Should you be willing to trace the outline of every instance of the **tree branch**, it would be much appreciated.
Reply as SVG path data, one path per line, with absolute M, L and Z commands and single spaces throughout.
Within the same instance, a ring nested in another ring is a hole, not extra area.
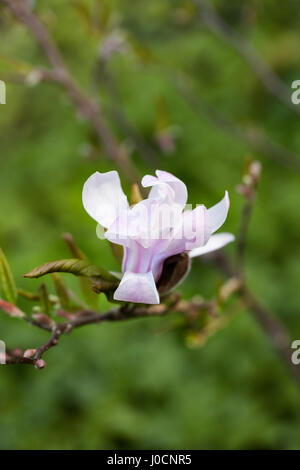
M 31 11 L 24 0 L 1 0 L 16 17 L 21 22 L 26 26 L 36 39 L 52 67 L 46 78 L 60 84 L 68 94 L 80 114 L 90 121 L 98 138 L 103 144 L 108 157 L 115 163 L 126 176 L 131 183 L 139 180 L 135 170 L 124 149 L 117 141 L 111 132 L 104 119 L 101 108 L 88 96 L 83 92 L 68 70 L 60 52 L 45 26 L 39 20 Z
M 209 30 L 222 40 L 233 48 L 244 60 L 249 66 L 267 90 L 274 96 L 294 112 L 298 115 L 300 115 L 300 108 L 292 104 L 289 89 L 281 79 L 263 59 L 249 42 L 236 32 L 232 28 L 217 12 L 213 5 L 206 0 L 192 0 L 203 23 Z
M 176 81 L 172 78 L 175 87 L 195 114 L 202 117 L 203 114 L 215 125 L 225 133 L 231 135 L 235 138 L 247 144 L 256 151 L 277 163 L 298 172 L 300 171 L 300 159 L 299 155 L 274 141 L 257 129 L 253 128 L 246 128 L 241 126 L 229 118 L 208 102 L 201 96 L 195 94 L 190 85 L 187 81 L 187 77 L 180 76 Z
M 47 365 L 42 358 L 44 353 L 53 347 L 57 345 L 61 336 L 69 333 L 75 329 L 83 326 L 100 323 L 122 321 L 147 317 L 146 318 L 160 316 L 177 312 L 189 317 L 195 317 L 195 313 L 198 315 L 203 311 L 213 312 L 215 308 L 215 301 L 207 302 L 202 300 L 182 301 L 179 295 L 175 294 L 168 300 L 168 304 L 163 304 L 151 306 L 143 306 L 137 305 L 131 306 L 127 304 L 112 309 L 102 314 L 96 311 L 90 310 L 83 310 L 71 313 L 73 314 L 62 311 L 56 313 L 61 316 L 65 316 L 69 319 L 64 322 L 60 322 L 52 327 L 47 327 L 42 323 L 37 321 L 33 321 L 27 317 L 23 318 L 27 321 L 35 326 L 52 332 L 50 338 L 43 344 L 36 349 L 28 350 L 23 353 L 20 349 L 16 349 L 6 354 L 6 365 L 19 364 L 27 364 L 35 366 L 38 370 L 43 368 Z
M 243 303 L 259 324 L 283 360 L 287 367 L 292 372 L 300 386 L 300 368 L 292 363 L 291 358 L 291 342 L 285 327 L 272 311 L 266 308 L 254 295 L 248 286 L 246 281 L 244 261 L 247 241 L 252 211 L 254 206 L 256 191 L 261 169 L 260 163 L 256 161 L 251 161 L 247 166 L 246 170 L 243 176 L 242 182 L 237 188 L 238 192 L 246 199 L 242 208 L 242 214 L 240 228 L 237 238 L 236 253 L 237 264 L 236 267 L 222 251 L 216 252 L 201 258 L 203 260 L 213 261 L 219 267 L 226 277 L 236 277 L 240 280 L 241 284 L 238 294 Z
M 146 142 L 140 133 L 128 118 L 122 108 L 121 101 L 121 95 L 115 79 L 109 68 L 108 59 L 100 58 L 97 63 L 95 74 L 95 78 L 103 85 L 111 101 L 110 112 L 114 121 L 126 137 L 130 139 L 133 144 L 139 152 L 144 161 L 152 168 L 158 163 L 158 157 L 157 153 L 152 146 Z

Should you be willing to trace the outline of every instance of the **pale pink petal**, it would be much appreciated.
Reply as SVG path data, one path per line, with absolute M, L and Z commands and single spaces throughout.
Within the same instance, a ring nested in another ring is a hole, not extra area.
M 83 189 L 82 198 L 84 207 L 88 214 L 101 225 L 106 228 L 110 226 L 122 212 L 128 208 L 128 203 L 127 198 L 123 192 L 118 173 L 114 171 L 104 173 L 96 172 L 88 178 L 84 185 Z
M 114 294 L 114 299 L 117 300 L 129 302 L 151 304 L 159 304 L 160 302 L 159 296 L 154 280 L 153 275 L 151 271 L 147 273 L 135 273 L 127 271 L 125 272 L 121 281 L 117 289 Z
M 192 249 L 189 253 L 189 257 L 191 258 L 203 255 L 204 254 L 217 250 L 223 247 L 229 243 L 235 240 L 235 238 L 233 234 L 223 232 L 225 233 L 221 233 L 214 235 L 212 235 L 206 245 L 196 248 Z
M 183 213 L 183 226 L 182 224 L 183 232 L 182 236 L 185 242 L 185 250 L 190 250 L 194 248 L 199 246 L 203 246 L 207 241 L 209 237 L 210 233 L 208 233 L 208 223 L 207 208 L 203 205 L 199 205 L 192 211 L 188 210 Z
M 156 170 L 157 178 L 150 175 L 146 175 L 142 180 L 142 185 L 145 187 L 153 186 L 149 194 L 148 198 L 161 198 L 164 196 L 169 199 L 169 202 L 179 205 L 183 208 L 185 206 L 187 199 L 187 189 L 185 184 L 179 179 L 170 173 L 160 170 Z
M 209 234 L 211 234 L 218 230 L 224 223 L 227 217 L 228 212 L 230 204 L 229 199 L 228 193 L 226 190 L 224 198 L 218 203 L 212 207 L 207 210 L 207 229 Z
M 120 215 L 105 233 L 105 237 L 110 241 L 125 246 L 130 246 L 129 240 L 136 240 L 145 248 L 153 247 L 160 240 L 166 240 L 166 243 L 171 238 L 175 228 L 181 224 L 182 218 L 182 210 L 179 210 L 176 204 L 171 205 L 163 203 L 159 203 L 156 199 L 147 199 L 138 203 Z
M 185 206 L 185 205 L 187 201 L 187 189 L 185 184 L 179 179 L 170 173 L 164 171 L 158 170 L 157 169 L 156 174 L 157 176 L 160 181 L 169 184 L 173 190 L 175 194 L 175 201 L 174 199 L 175 204 L 179 204 L 183 206 Z

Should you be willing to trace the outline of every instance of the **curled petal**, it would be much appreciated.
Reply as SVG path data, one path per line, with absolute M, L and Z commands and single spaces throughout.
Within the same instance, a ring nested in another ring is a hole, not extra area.
M 118 173 L 114 171 L 104 173 L 96 172 L 88 178 L 84 185 L 83 189 L 82 198 L 84 207 L 88 214 L 101 225 L 106 228 L 110 226 L 122 212 L 128 208 L 128 203 L 127 198 L 123 192 Z
M 227 190 L 223 199 L 218 203 L 212 207 L 207 210 L 207 229 L 209 234 L 211 234 L 218 230 L 224 223 L 227 217 L 228 212 L 230 204 L 228 193 Z
M 145 176 L 142 181 L 142 185 L 145 187 L 153 186 L 151 190 L 148 197 L 151 198 L 157 198 L 165 196 L 167 199 L 168 197 L 171 203 L 177 204 L 184 208 L 187 200 L 187 189 L 185 184 L 179 179 L 170 173 L 160 170 L 156 170 L 156 177 L 148 175 Z
M 152 272 L 144 273 L 135 273 L 127 271 L 125 272 L 121 281 L 117 289 L 114 294 L 114 299 L 129 302 L 151 304 L 159 304 L 160 302 L 159 296 L 154 280 Z
M 223 247 L 229 243 L 235 240 L 235 238 L 233 234 L 223 232 L 225 233 L 221 233 L 214 235 L 212 235 L 206 244 L 207 245 L 192 249 L 189 253 L 189 257 L 191 258 L 203 255 L 204 254 L 217 250 Z

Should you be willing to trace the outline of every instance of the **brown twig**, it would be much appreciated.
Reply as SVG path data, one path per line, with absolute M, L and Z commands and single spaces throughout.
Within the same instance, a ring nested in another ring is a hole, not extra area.
M 300 158 L 297 154 L 271 139 L 260 130 L 253 127 L 249 128 L 243 127 L 232 120 L 216 108 L 205 99 L 194 92 L 188 77 L 180 75 L 177 80 L 171 79 L 175 87 L 195 114 L 202 117 L 204 115 L 223 132 L 232 136 L 242 142 L 244 142 L 257 152 L 262 154 L 271 160 L 298 172 L 300 171 Z
M 288 369 L 290 369 L 295 378 L 300 382 L 300 367 L 292 363 L 291 356 L 291 341 L 287 332 L 284 326 L 274 314 L 255 298 L 255 296 L 251 293 L 247 287 L 244 287 L 241 292 L 242 297 L 244 302 L 258 322 L 275 348 L 282 358 Z
M 186 316 L 198 314 L 203 311 L 213 311 L 215 307 L 215 302 L 206 302 L 202 300 L 182 301 L 178 295 L 174 295 L 172 300 L 167 303 L 153 306 L 145 306 L 135 305 L 132 307 L 126 304 L 112 309 L 102 314 L 96 311 L 90 310 L 83 310 L 72 313 L 70 318 L 65 322 L 60 322 L 52 327 L 46 326 L 39 322 L 26 318 L 27 321 L 34 326 L 42 328 L 52 332 L 50 338 L 43 344 L 35 350 L 27 350 L 24 354 L 18 349 L 13 353 L 7 353 L 6 360 L 6 365 L 19 364 L 27 364 L 35 366 L 38 370 L 44 368 L 46 364 L 42 358 L 44 353 L 58 344 L 60 337 L 65 334 L 69 334 L 74 329 L 88 325 L 106 322 L 124 321 L 131 319 L 136 319 L 144 317 L 151 318 L 177 312 Z M 71 315 L 62 311 L 57 313 L 61 316 L 66 315 Z
M 231 276 L 235 279 L 240 279 L 241 282 L 240 287 L 236 292 L 242 302 L 247 308 L 249 312 L 256 320 L 268 338 L 270 342 L 281 357 L 288 370 L 290 370 L 300 386 L 300 368 L 292 363 L 291 358 L 291 341 L 285 327 L 275 314 L 261 303 L 255 296 L 245 282 L 245 277 L 244 272 L 236 274 L 236 268 L 227 256 L 221 252 L 217 252 L 199 258 L 199 262 L 205 262 L 214 263 L 223 272 L 226 277 Z M 239 277 L 241 273 L 243 280 Z
M 97 63 L 95 75 L 96 79 L 103 85 L 111 101 L 110 112 L 114 121 L 126 138 L 130 140 L 139 152 L 144 161 L 153 168 L 158 161 L 158 155 L 152 146 L 146 142 L 140 133 L 128 118 L 123 109 L 121 104 L 122 102 L 121 95 L 114 76 L 111 72 L 107 59 L 100 58 Z
M 245 277 L 244 268 L 244 262 L 247 243 L 248 234 L 250 223 L 255 201 L 257 187 L 261 171 L 261 164 L 257 161 L 250 161 L 248 164 L 241 184 L 237 186 L 237 190 L 244 198 L 244 203 L 242 209 L 240 227 L 237 238 L 236 250 L 237 258 L 237 270 L 241 278 Z
M 260 162 L 254 161 L 250 161 L 243 176 L 242 182 L 237 188 L 238 192 L 245 198 L 244 204 L 242 208 L 241 222 L 236 245 L 236 251 L 237 265 L 235 266 L 227 256 L 221 251 L 212 254 L 201 258 L 202 260 L 206 259 L 215 263 L 227 277 L 235 278 L 240 280 L 240 288 L 236 291 L 244 304 L 257 321 L 273 345 L 275 349 L 281 356 L 288 369 L 290 369 L 297 380 L 300 384 L 300 368 L 292 363 L 291 358 L 291 342 L 288 334 L 284 326 L 274 313 L 264 306 L 254 295 L 251 291 L 246 282 L 244 261 L 251 216 L 254 205 L 257 186 L 261 170 Z
M 126 176 L 130 182 L 134 182 L 139 179 L 135 169 L 129 159 L 124 148 L 120 146 L 107 125 L 103 116 L 101 108 L 88 96 L 83 92 L 68 70 L 61 54 L 57 46 L 44 25 L 39 20 L 29 9 L 27 2 L 18 0 L 1 0 L 15 16 L 21 22 L 27 27 L 36 39 L 52 67 L 50 71 L 45 72 L 42 78 L 56 82 L 60 84 L 68 94 L 80 114 L 90 121 L 98 138 L 103 144 L 108 156 Z

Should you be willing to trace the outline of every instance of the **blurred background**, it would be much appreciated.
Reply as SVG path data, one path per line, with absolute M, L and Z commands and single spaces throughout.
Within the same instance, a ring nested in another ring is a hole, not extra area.
M 55 39 L 74 77 L 88 94 L 101 101 L 111 129 L 128 152 L 140 175 L 153 172 L 157 168 L 172 172 L 187 184 L 190 203 L 211 205 L 222 198 L 225 188 L 230 192 L 231 208 L 224 230 L 238 233 L 242 198 L 236 191 L 247 156 L 261 160 L 263 170 L 249 234 L 247 253 L 247 274 L 252 291 L 282 320 L 293 340 L 300 338 L 299 185 L 300 138 L 298 109 L 268 90 L 269 74 L 263 84 L 260 64 L 252 58 L 256 53 L 268 64 L 286 92 L 291 90 L 291 83 L 300 78 L 300 14 L 297 0 L 287 0 L 283 3 L 270 0 L 218 0 L 209 3 L 215 8 L 212 15 L 186 0 L 73 0 L 68 2 L 42 0 L 29 2 Z M 300 413 L 299 390 L 249 311 L 238 311 L 228 326 L 211 337 L 200 347 L 192 347 L 187 329 L 181 327 L 179 318 L 152 319 L 91 326 L 75 331 L 45 356 L 47 367 L 42 372 L 26 366 L 2 367 L 0 373 L 0 448 L 5 449 L 185 449 L 291 449 L 300 448 Z M 70 256 L 60 234 L 68 231 L 93 262 L 105 268 L 117 270 L 118 266 L 106 242 L 96 239 L 94 222 L 83 209 L 81 195 L 83 183 L 95 171 L 105 172 L 116 168 L 97 141 L 89 123 L 78 116 L 65 92 L 56 84 L 40 83 L 33 69 L 48 63 L 32 35 L 0 5 L 0 78 L 7 83 L 7 105 L 0 105 L 1 146 L 0 161 L 0 244 L 7 256 L 20 287 L 34 290 L 35 281 L 22 278 L 22 274 L 44 262 Z M 34 347 L 46 341 L 46 333 L 0 314 L 0 337 L 10 347 Z M 184 298 L 199 294 L 210 299 L 223 275 L 209 266 L 195 262 L 190 275 L 179 288 Z M 80 294 L 76 280 L 65 275 L 64 279 Z M 14 78 L 19 73 L 26 75 L 25 85 Z M 130 191 L 129 181 L 121 175 L 124 190 Z M 108 308 L 108 303 L 100 298 L 101 312 Z M 233 246 L 225 249 L 232 255 Z M 19 305 L 28 309 L 22 299 Z

